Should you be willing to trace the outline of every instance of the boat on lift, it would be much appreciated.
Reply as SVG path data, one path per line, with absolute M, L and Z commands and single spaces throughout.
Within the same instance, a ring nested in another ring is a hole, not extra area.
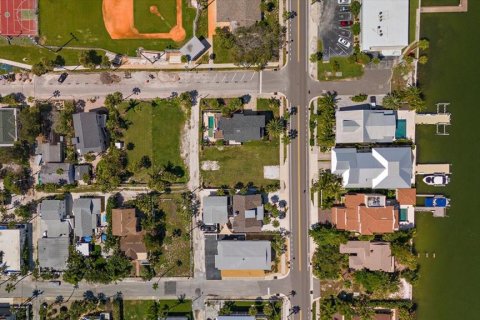
M 448 175 L 447 174 L 437 173 L 436 174 L 426 175 L 423 179 L 424 183 L 428 185 L 437 186 L 443 186 L 447 185 L 450 181 L 450 179 Z

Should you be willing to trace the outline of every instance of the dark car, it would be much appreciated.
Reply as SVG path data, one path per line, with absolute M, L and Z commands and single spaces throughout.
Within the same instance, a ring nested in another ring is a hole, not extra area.
M 297 114 L 297 108 L 296 106 L 292 106 L 290 109 L 290 114 L 293 115 Z
M 62 73 L 58 79 L 59 84 L 60 83 L 63 83 L 66 79 L 68 77 L 68 73 L 64 72 L 65 73 Z
M 353 23 L 353 21 L 349 20 L 344 20 L 340 21 L 340 26 L 345 27 L 351 26 Z
M 370 99 L 370 103 L 371 107 L 376 107 L 377 99 L 376 101 L 376 96 L 371 96 Z
M 205 224 L 200 227 L 201 230 L 208 233 L 209 232 L 216 232 L 217 230 L 217 229 L 216 225 L 205 225 Z
M 342 12 L 350 12 L 350 6 L 339 6 L 339 11 Z

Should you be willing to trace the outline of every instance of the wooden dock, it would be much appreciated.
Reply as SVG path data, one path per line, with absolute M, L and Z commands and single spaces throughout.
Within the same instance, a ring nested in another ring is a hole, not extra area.
M 421 175 L 433 174 L 438 173 L 451 174 L 450 168 L 450 164 L 416 164 L 416 174 Z

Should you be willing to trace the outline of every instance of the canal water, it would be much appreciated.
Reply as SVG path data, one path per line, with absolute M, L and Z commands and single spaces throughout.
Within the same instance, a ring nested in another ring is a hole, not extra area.
M 418 161 L 425 163 L 451 163 L 453 175 L 450 184 L 445 188 L 427 187 L 417 179 L 419 192 L 442 192 L 451 198 L 452 204 L 447 218 L 433 218 L 427 215 L 417 214 L 417 236 L 415 242 L 416 250 L 421 254 L 420 263 L 421 268 L 419 284 L 414 291 L 414 297 L 419 306 L 417 319 L 428 320 L 480 319 L 480 305 L 479 301 L 480 285 L 480 56 L 480 0 L 469 0 L 469 13 L 423 14 L 421 19 L 421 36 L 430 40 L 429 63 L 420 69 L 419 80 L 429 106 L 432 110 L 436 102 L 451 102 L 449 109 L 452 114 L 452 126 L 447 129 L 449 136 L 435 136 L 435 126 L 417 127 L 417 143 Z

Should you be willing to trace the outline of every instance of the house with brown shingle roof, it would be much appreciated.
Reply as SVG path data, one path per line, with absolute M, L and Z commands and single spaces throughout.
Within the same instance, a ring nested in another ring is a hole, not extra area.
M 255 194 L 251 195 L 233 195 L 233 210 L 234 220 L 232 225 L 233 231 L 238 233 L 251 232 L 260 232 L 263 224 L 264 210 L 262 198 L 261 194 Z
M 385 196 L 372 194 L 346 194 L 343 205 L 332 208 L 331 223 L 335 225 L 337 229 L 350 231 L 365 235 L 381 234 L 386 233 L 391 233 L 399 229 L 399 214 L 398 209 L 394 205 L 388 204 Z
M 373 271 L 377 271 L 394 272 L 394 258 L 391 253 L 390 244 L 386 242 L 353 241 L 349 241 L 345 244 L 340 244 L 340 253 L 345 254 L 349 254 L 349 268 L 355 270 L 367 269 Z
M 140 262 L 148 260 L 147 250 L 143 240 L 145 232 L 140 228 L 139 218 L 134 208 L 123 208 L 121 209 L 112 209 L 112 234 L 120 237 L 120 249 L 125 253 L 127 257 Z

